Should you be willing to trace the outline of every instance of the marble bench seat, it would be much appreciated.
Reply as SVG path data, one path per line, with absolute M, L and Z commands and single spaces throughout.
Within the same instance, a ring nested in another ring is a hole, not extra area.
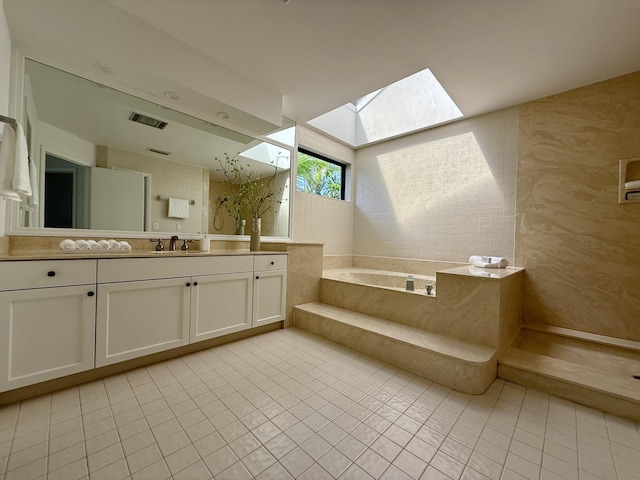
M 391 364 L 415 374 L 464 393 L 481 394 L 495 378 L 497 366 L 497 351 L 493 348 L 464 341 L 446 335 L 435 333 L 328 304 L 315 302 L 296 306 L 294 310 L 294 325 L 297 327 Z

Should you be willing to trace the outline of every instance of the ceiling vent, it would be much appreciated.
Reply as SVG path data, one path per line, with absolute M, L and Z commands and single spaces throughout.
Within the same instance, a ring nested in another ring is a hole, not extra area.
M 162 121 L 145 115 L 134 112 L 133 111 L 129 118 L 129 120 L 159 129 L 163 129 L 167 126 L 167 122 Z
M 167 156 L 171 154 L 171 152 L 160 150 L 150 147 L 149 148 L 148 146 L 147 151 L 158 154 Z

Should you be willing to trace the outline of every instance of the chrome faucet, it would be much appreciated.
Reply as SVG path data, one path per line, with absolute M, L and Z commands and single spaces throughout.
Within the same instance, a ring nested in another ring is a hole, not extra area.
M 176 249 L 176 241 L 179 240 L 178 236 L 171 236 L 170 241 L 169 250 L 171 251 L 175 251 Z

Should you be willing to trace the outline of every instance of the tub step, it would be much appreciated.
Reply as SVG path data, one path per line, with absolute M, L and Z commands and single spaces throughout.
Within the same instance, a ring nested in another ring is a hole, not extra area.
M 493 348 L 462 341 L 448 336 L 429 332 L 405 325 L 327 304 L 316 302 L 294 307 L 294 326 L 384 361 L 413 373 L 461 392 L 481 394 L 495 378 L 497 365 L 497 352 Z
M 640 421 L 640 380 L 634 379 L 631 375 L 627 377 L 590 366 L 512 347 L 508 347 L 501 354 L 498 361 L 498 376 L 506 380 L 538 389 L 594 408 Z

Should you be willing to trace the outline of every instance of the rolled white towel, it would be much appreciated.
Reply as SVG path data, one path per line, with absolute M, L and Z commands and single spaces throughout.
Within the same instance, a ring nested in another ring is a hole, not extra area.
M 119 244 L 120 250 L 127 251 L 131 251 L 132 247 L 131 246 L 128 242 L 124 241 L 120 241 Z
M 81 239 L 76 241 L 77 248 L 80 250 L 89 250 L 90 247 L 88 242 L 85 240 Z
M 120 242 L 117 241 L 113 239 L 109 239 L 108 242 L 111 250 L 119 250 L 120 248 Z
M 497 268 L 506 268 L 509 264 L 508 260 L 503 257 L 492 257 L 494 256 L 488 258 L 490 258 L 490 263 L 496 263 L 500 266 Z
M 64 251 L 77 250 L 78 248 L 76 242 L 70 239 L 66 239 L 62 241 L 61 241 L 59 245 L 60 249 Z
M 481 261 L 477 261 L 473 263 L 473 266 L 479 268 L 493 268 L 495 269 L 500 268 L 499 263 L 483 262 Z
M 625 182 L 625 189 L 628 190 L 633 190 L 640 189 L 640 180 L 633 180 L 635 181 L 631 181 Z
M 94 240 L 87 240 L 89 250 L 99 250 L 100 248 L 99 243 Z
M 508 260 L 502 257 L 471 255 L 468 262 L 476 267 L 483 268 L 506 268 L 509 264 Z
M 111 248 L 110 243 L 106 240 L 102 239 L 97 242 L 100 250 L 108 250 Z

